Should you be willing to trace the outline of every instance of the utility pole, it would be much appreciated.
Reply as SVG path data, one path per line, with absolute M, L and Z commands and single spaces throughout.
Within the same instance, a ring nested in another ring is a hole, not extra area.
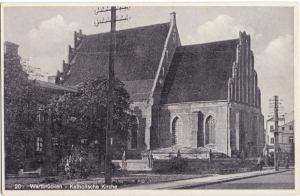
M 131 8 L 127 7 L 121 7 L 111 6 L 110 8 L 108 7 L 102 7 L 101 11 L 99 7 L 98 6 L 98 10 L 94 12 L 96 16 L 98 13 L 107 12 L 111 11 L 111 19 L 109 20 L 110 19 L 105 20 L 104 17 L 100 22 L 97 18 L 97 22 L 94 23 L 96 27 L 103 23 L 111 23 L 111 38 L 109 58 L 109 87 L 108 92 L 107 121 L 106 140 L 105 163 L 105 184 L 109 185 L 110 183 L 111 185 L 111 175 L 112 177 L 111 169 L 112 149 L 114 142 L 113 144 L 114 134 L 113 124 L 114 104 L 114 97 L 113 93 L 114 89 L 114 62 L 116 50 L 116 22 L 118 21 L 122 21 L 129 20 L 128 15 L 126 15 L 126 17 L 121 16 L 121 18 L 117 20 L 116 11 L 116 10 L 129 9 Z
M 278 124 L 279 117 L 278 112 L 280 108 L 279 107 L 279 103 L 278 96 L 274 96 L 273 99 L 270 99 L 270 107 L 274 107 L 274 112 L 273 119 L 275 123 L 274 136 L 274 169 L 275 171 L 279 171 L 278 156 L 279 145 L 278 136 L 279 135 Z

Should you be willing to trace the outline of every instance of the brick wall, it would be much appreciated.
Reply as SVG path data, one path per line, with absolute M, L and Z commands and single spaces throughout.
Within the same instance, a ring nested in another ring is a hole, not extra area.
M 163 106 L 160 113 L 159 133 L 161 142 L 161 147 L 167 147 L 171 146 L 172 134 L 172 121 L 177 117 L 181 119 L 183 124 L 182 128 L 182 132 L 178 134 L 178 144 L 181 145 L 190 147 L 197 148 L 199 143 L 197 139 L 198 130 L 201 129 L 203 131 L 203 135 L 205 135 L 205 129 L 206 123 L 205 123 L 209 116 L 212 116 L 215 120 L 215 144 L 208 146 L 227 155 L 227 102 L 215 102 L 203 103 L 192 103 L 170 104 Z M 203 116 L 202 121 L 199 128 L 198 117 L 200 111 Z M 201 139 L 205 141 L 205 136 Z M 204 146 L 206 146 L 204 142 Z

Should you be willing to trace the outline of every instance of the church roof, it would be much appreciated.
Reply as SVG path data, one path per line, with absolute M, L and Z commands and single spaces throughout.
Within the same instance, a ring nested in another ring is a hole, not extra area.
M 122 81 L 129 81 L 154 79 L 158 68 L 159 63 L 170 26 L 170 23 L 165 23 L 154 25 L 141 27 L 117 31 L 116 34 L 116 39 L 117 47 L 116 45 L 115 70 L 115 77 Z M 75 58 L 71 64 L 69 75 L 63 84 L 68 86 L 75 85 L 79 83 L 101 75 L 108 75 L 109 52 L 110 48 L 110 32 L 106 33 L 103 33 L 91 35 L 83 36 L 82 41 L 76 49 L 75 52 L 76 53 Z
M 226 100 L 228 91 L 227 86 L 228 80 L 232 75 L 232 67 L 233 63 L 236 59 L 236 48 L 239 42 L 238 38 L 233 40 L 229 40 L 202 44 L 183 46 L 177 47 L 172 60 L 165 82 L 162 97 L 162 103 L 177 103 L 197 101 Z
M 125 88 L 130 95 L 131 102 L 132 101 L 138 101 L 147 100 L 149 97 L 154 81 L 154 79 L 150 79 L 148 80 L 143 80 L 127 81 L 123 81 L 124 85 L 125 83 Z

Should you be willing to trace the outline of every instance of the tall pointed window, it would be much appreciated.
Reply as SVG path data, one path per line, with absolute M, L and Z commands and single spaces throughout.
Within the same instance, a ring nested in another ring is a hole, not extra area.
M 138 121 L 137 117 L 133 117 L 133 121 L 131 129 L 131 149 L 135 149 L 137 148 L 138 138 Z
M 181 119 L 179 117 L 175 117 L 173 120 L 172 125 L 172 145 L 178 144 L 180 139 L 179 140 L 179 135 L 182 131 L 183 124 Z
M 204 116 L 202 112 L 198 112 L 198 124 L 197 139 L 197 147 L 203 147 L 204 145 L 204 141 L 203 126 Z
M 209 116 L 206 121 L 206 125 L 205 136 L 206 136 L 205 141 L 206 144 L 215 144 L 215 119 L 211 116 Z

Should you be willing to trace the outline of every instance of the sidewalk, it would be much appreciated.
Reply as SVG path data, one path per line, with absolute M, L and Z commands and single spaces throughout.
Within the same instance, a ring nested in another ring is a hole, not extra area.
M 284 172 L 293 169 L 286 169 L 280 168 L 280 170 L 275 172 L 273 168 L 268 168 L 261 171 L 257 171 L 242 173 L 230 174 L 224 175 L 220 175 L 216 174 L 212 176 L 203 178 L 197 178 L 186 180 L 182 180 L 170 182 L 161 183 L 153 184 L 146 184 L 136 186 L 126 187 L 120 187 L 120 189 L 128 189 L 135 190 L 142 189 L 146 190 L 148 189 L 152 190 L 157 189 L 188 189 L 194 187 L 200 186 L 204 186 L 209 184 L 213 184 L 231 181 L 249 178 L 277 173 Z

